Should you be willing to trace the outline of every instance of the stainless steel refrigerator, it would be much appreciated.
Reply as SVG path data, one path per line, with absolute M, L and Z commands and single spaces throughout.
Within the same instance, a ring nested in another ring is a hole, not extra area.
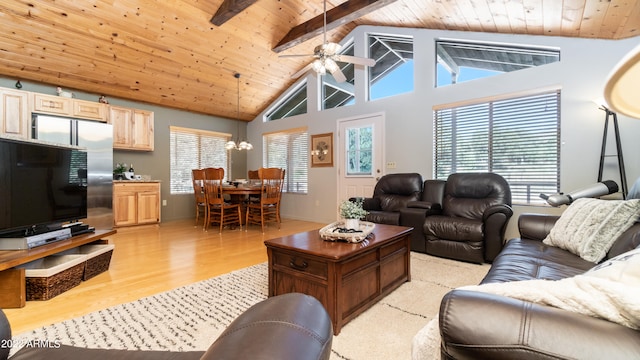
M 76 145 L 87 149 L 87 218 L 83 222 L 98 229 L 111 229 L 113 225 L 112 196 L 113 174 L 113 134 L 112 125 L 99 122 L 37 114 L 33 114 L 32 123 L 32 138 L 55 143 Z

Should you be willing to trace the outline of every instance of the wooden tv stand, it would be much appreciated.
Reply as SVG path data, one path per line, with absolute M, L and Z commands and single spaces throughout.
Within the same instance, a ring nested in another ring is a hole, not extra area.
M 25 306 L 26 292 L 25 286 L 26 282 L 24 269 L 15 267 L 41 258 L 91 243 L 106 243 L 109 241 L 103 238 L 116 234 L 116 230 L 96 230 L 95 232 L 82 234 L 63 240 L 26 250 L 6 250 L 0 251 L 0 308 L 19 308 Z

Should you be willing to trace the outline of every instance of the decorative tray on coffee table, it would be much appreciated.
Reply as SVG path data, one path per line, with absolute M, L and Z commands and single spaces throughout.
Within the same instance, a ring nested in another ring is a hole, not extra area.
M 352 243 L 358 243 L 366 239 L 368 235 L 372 232 L 375 227 L 374 223 L 363 221 L 359 221 L 359 230 L 354 230 L 346 229 L 344 221 L 338 221 L 324 227 L 319 230 L 320 235 L 323 240 L 332 241 L 344 241 Z

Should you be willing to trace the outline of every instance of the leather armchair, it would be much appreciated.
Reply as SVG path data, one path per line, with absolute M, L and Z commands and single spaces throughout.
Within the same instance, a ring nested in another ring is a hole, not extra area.
M 420 200 L 422 192 L 423 181 L 421 175 L 417 173 L 399 173 L 397 174 L 388 174 L 381 177 L 375 186 L 373 195 L 369 198 L 364 198 L 363 208 L 370 212 L 363 220 L 381 224 L 400 225 L 400 210 L 407 207 L 407 203 Z
M 426 243 L 426 252 L 433 255 L 475 263 L 492 262 L 503 247 L 505 230 L 508 222 L 513 213 L 511 206 L 511 193 L 509 185 L 502 176 L 492 173 L 456 173 L 449 176 L 446 182 L 443 194 L 440 213 L 427 213 L 422 228 Z

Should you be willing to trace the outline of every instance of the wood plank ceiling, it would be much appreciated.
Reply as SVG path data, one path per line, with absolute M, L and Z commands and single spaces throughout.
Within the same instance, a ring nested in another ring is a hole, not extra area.
M 323 38 L 308 25 L 322 17 L 323 0 L 157 0 L 0 0 L 0 74 L 17 79 L 31 80 L 84 91 L 233 119 L 252 120 L 295 81 L 289 77 L 308 63 L 308 58 L 279 58 L 279 54 L 313 53 L 313 49 Z M 357 5 L 371 5 L 373 11 L 335 22 L 335 29 L 329 31 L 328 40 L 338 42 L 359 24 L 434 29 L 612 39 L 619 39 L 637 36 L 640 31 L 640 0 L 369 0 L 327 0 L 327 9 L 341 7 L 354 10 Z M 242 73 L 240 89 L 240 114 L 237 116 L 237 81 L 233 75 L 237 72 Z M 209 22 L 218 11 L 220 26 Z M 279 53 L 273 50 L 283 39 L 290 44 L 278 48 Z

